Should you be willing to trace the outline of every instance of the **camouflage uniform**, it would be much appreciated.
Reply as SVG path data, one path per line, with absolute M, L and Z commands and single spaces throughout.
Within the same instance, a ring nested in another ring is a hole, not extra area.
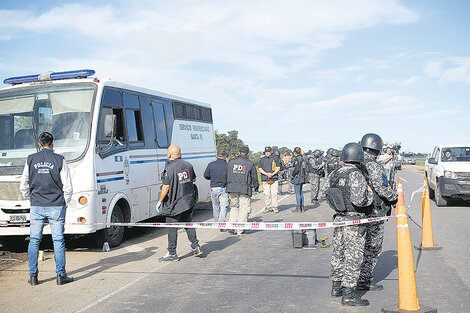
M 309 165 L 309 180 L 311 191 L 311 198 L 312 202 L 317 200 L 319 192 L 321 164 L 319 164 L 318 159 L 319 158 L 313 157 L 312 157 L 308 159 Z
M 355 288 L 359 278 L 361 267 L 363 262 L 365 238 L 365 227 L 362 225 L 351 225 L 353 226 L 336 227 L 334 230 L 332 244 L 333 250 L 331 262 L 331 273 L 330 277 L 333 282 L 341 282 L 341 286 L 345 288 Z M 334 216 L 334 222 L 364 218 L 366 217 L 366 207 L 370 206 L 373 200 L 373 193 L 367 189 L 367 183 L 362 173 L 352 164 L 346 164 L 341 167 L 329 175 L 321 191 L 320 197 L 324 200 L 326 191 L 331 187 L 335 187 L 342 186 L 349 191 L 350 199 L 345 199 L 357 212 L 337 212 Z M 339 175 L 342 176 L 336 185 L 331 181 Z
M 383 166 L 376 161 L 376 156 L 365 150 L 365 166 L 368 182 L 374 192 L 374 199 L 369 216 L 374 217 L 379 217 L 386 216 L 388 211 L 390 208 L 390 203 L 397 201 L 397 194 L 388 183 L 384 176 L 386 177 L 386 173 Z M 373 276 L 373 272 L 378 260 L 382 247 L 384 232 L 384 221 L 366 224 L 366 240 L 364 252 L 364 258 L 359 279 L 359 283 L 366 285 L 371 283 Z

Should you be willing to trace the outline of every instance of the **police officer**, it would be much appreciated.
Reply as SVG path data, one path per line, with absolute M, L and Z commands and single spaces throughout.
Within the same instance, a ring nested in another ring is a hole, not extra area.
M 66 207 L 70 201 L 73 193 L 73 189 L 70 174 L 63 156 L 53 153 L 54 141 L 53 136 L 48 132 L 44 132 L 40 134 L 38 144 L 42 151 L 28 156 L 24 169 L 20 185 L 20 190 L 25 198 L 30 200 L 30 221 L 34 224 L 30 226 L 30 240 L 28 249 L 29 265 L 29 271 L 30 277 L 28 281 L 32 286 L 38 285 L 38 257 L 39 247 L 42 237 L 44 223 L 49 221 L 54 247 L 54 257 L 56 265 L 57 281 L 58 286 L 74 281 L 72 277 L 68 277 L 66 273 L 65 266 L 66 261 L 65 256 L 64 226 L 66 211 Z
M 167 153 L 169 161 L 166 164 L 162 176 L 162 189 L 156 207 L 157 213 L 166 216 L 166 223 L 191 222 L 195 200 L 195 192 L 194 183 L 196 175 L 192 166 L 189 162 L 181 159 L 181 151 L 179 147 L 175 145 L 169 145 Z M 159 259 L 159 261 L 179 261 L 176 251 L 177 243 L 177 228 L 168 228 L 168 249 L 167 254 Z M 201 256 L 202 252 L 197 238 L 195 229 L 191 228 L 185 228 L 188 238 L 191 243 L 191 249 L 195 256 Z
M 317 149 L 313 151 L 312 155 L 313 156 L 308 159 L 309 165 L 309 180 L 311 191 L 311 201 L 314 205 L 318 203 L 318 197 L 321 173 L 324 165 L 318 160 L 321 156 L 321 150 Z
M 227 163 L 226 159 L 228 155 L 224 149 L 220 149 L 217 154 L 217 160 L 209 163 L 204 173 L 204 178 L 210 180 L 211 194 L 211 199 L 213 210 L 213 216 L 215 222 L 225 222 L 227 212 L 228 202 L 228 194 L 226 193 L 225 184 L 222 180 L 222 177 Z
M 339 222 L 366 218 L 367 208 L 373 201 L 373 195 L 372 190 L 368 186 L 365 178 L 360 169 L 361 163 L 364 162 L 364 154 L 361 146 L 356 143 L 349 143 L 342 148 L 341 159 L 345 164 L 329 174 L 322 189 L 321 197 L 327 199 L 329 204 L 336 212 L 334 215 L 334 221 Z M 332 242 L 333 250 L 331 262 L 332 297 L 342 296 L 341 304 L 349 306 L 364 306 L 369 304 L 368 300 L 361 299 L 356 292 L 356 286 L 358 281 L 363 260 L 365 237 L 366 228 L 362 225 L 353 225 L 349 226 L 336 227 L 333 232 L 333 238 Z
M 286 180 L 286 168 L 282 160 L 281 159 L 281 155 L 280 151 L 276 149 L 276 150 L 273 151 L 273 154 L 277 164 L 280 164 L 280 169 L 278 173 L 278 189 L 277 191 L 278 195 L 282 195 L 282 186 L 283 184 Z
M 263 191 L 265 198 L 265 208 L 262 213 L 267 213 L 271 211 L 278 214 L 278 201 L 277 197 L 278 187 L 278 173 L 280 170 L 280 159 L 275 157 L 272 153 L 273 151 L 271 147 L 267 146 L 264 154 L 260 159 L 260 165 L 258 169 L 261 174 L 261 179 L 263 186 Z
M 340 150 L 332 148 L 330 148 L 330 155 L 326 162 L 326 166 L 328 174 L 332 172 L 341 166 L 340 156 L 341 154 Z
M 258 190 L 259 186 L 258 178 L 256 168 L 253 162 L 248 157 L 249 151 L 248 147 L 244 146 L 239 148 L 239 156 L 230 160 L 226 166 L 222 180 L 226 186 L 226 190 L 229 194 L 231 211 L 230 216 L 230 222 L 247 222 L 249 214 L 251 213 L 251 203 L 252 189 L 255 189 L 255 197 L 259 194 Z M 238 235 L 242 235 L 243 230 L 232 231 Z
M 363 136 L 361 141 L 361 145 L 364 151 L 365 159 L 365 169 L 368 182 L 374 193 L 374 199 L 369 216 L 374 217 L 381 217 L 386 216 L 391 209 L 391 205 L 397 202 L 397 193 L 392 189 L 383 166 L 376 160 L 382 148 L 383 142 L 380 136 L 376 134 L 370 133 Z M 384 233 L 384 221 L 371 223 L 366 224 L 366 238 L 364 254 L 364 260 L 362 266 L 357 289 L 362 290 L 382 290 L 384 286 L 372 283 L 373 273 L 375 267 L 377 263 L 379 254 L 381 253 Z

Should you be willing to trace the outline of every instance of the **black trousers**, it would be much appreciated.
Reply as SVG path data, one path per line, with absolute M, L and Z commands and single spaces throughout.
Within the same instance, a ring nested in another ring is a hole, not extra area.
M 192 209 L 186 211 L 175 216 L 166 216 L 166 222 L 168 223 L 191 222 L 192 218 Z M 177 240 L 177 236 L 178 228 L 168 228 L 168 251 L 172 254 L 176 254 Z M 196 236 L 196 230 L 193 228 L 185 228 L 188 238 L 191 243 L 191 248 L 194 249 L 199 246 L 198 240 Z

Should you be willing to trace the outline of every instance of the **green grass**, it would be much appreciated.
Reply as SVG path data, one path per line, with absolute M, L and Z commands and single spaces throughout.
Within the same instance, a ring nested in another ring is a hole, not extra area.
M 425 165 L 425 161 L 416 161 L 416 165 L 419 166 L 424 166 Z

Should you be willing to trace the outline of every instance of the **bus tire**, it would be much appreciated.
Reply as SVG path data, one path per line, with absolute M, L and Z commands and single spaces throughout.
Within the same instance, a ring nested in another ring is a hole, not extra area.
M 105 242 L 109 242 L 108 243 L 110 247 L 114 247 L 119 246 L 122 241 L 124 234 L 124 226 L 111 226 L 108 228 L 102 229 L 96 232 L 94 237 L 96 244 L 101 248 Z M 116 204 L 112 212 L 111 219 L 110 223 L 124 223 L 124 218 L 122 210 L 120 206 Z

